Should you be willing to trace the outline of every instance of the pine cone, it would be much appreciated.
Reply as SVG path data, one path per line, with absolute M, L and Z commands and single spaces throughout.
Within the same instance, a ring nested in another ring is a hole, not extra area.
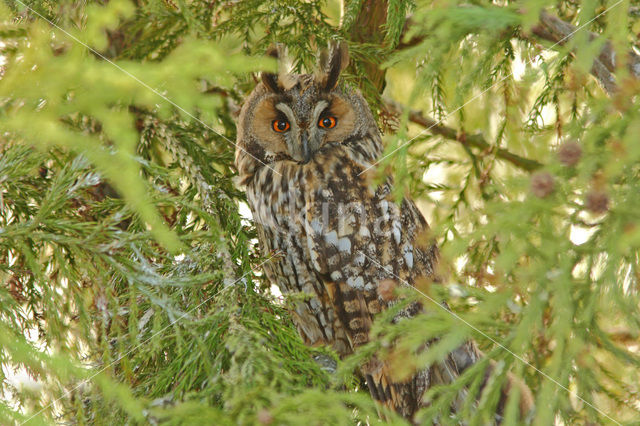
M 572 140 L 564 143 L 560 147 L 557 154 L 560 162 L 564 165 L 568 167 L 575 166 L 579 161 L 581 157 L 582 153 L 582 149 L 578 142 Z
M 586 196 L 586 200 L 585 205 L 588 210 L 593 213 L 598 214 L 602 214 L 608 211 L 609 205 L 609 197 L 607 193 L 601 190 L 591 190 Z
M 533 175 L 531 179 L 531 190 L 534 195 L 540 198 L 544 198 L 551 194 L 554 190 L 555 184 L 553 176 L 547 172 L 540 172 Z

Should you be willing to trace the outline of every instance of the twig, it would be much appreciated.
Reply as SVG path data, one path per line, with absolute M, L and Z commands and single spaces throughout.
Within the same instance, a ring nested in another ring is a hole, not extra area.
M 532 33 L 539 38 L 561 45 L 569 43 L 572 38 L 572 34 L 576 32 L 576 27 L 543 10 L 540 14 L 540 23 L 532 28 Z M 601 50 L 599 55 L 594 61 L 591 72 L 600 82 L 607 93 L 611 95 L 617 90 L 614 74 L 616 67 L 616 53 L 611 43 L 607 41 Z M 628 52 L 628 67 L 630 72 L 633 77 L 640 79 L 640 56 L 630 49 Z M 589 39 L 592 41 L 598 38 L 598 34 L 589 32 Z
M 458 132 L 452 128 L 442 124 L 434 119 L 418 111 L 412 110 L 409 113 L 409 121 L 422 126 L 428 129 L 430 133 L 442 136 L 447 139 L 456 141 L 468 147 L 473 147 L 483 150 L 493 147 L 484 138 L 481 134 L 467 135 L 468 134 Z M 496 151 L 496 157 L 505 160 L 522 169 L 528 171 L 534 171 L 544 165 L 535 160 L 525 158 L 512 153 L 507 150 L 499 147 Z M 388 110 L 400 114 L 405 108 L 400 104 L 392 100 L 385 100 L 385 104 Z
M 546 11 L 541 10 L 539 23 L 533 27 L 531 33 L 539 39 L 545 40 L 557 44 L 557 46 L 564 46 L 572 40 L 577 28 L 573 24 L 568 23 Z M 621 62 L 616 58 L 616 54 L 615 50 L 610 42 L 606 41 L 597 58 L 595 58 L 590 72 L 600 83 L 606 92 L 610 95 L 614 94 L 618 89 L 614 75 L 617 64 Z M 640 79 L 640 55 L 630 49 L 627 52 L 627 65 L 630 73 L 635 79 Z M 423 39 L 420 35 L 398 45 L 399 49 L 411 47 L 420 43 Z M 405 23 L 405 32 L 410 26 L 414 24 L 410 16 Z M 589 32 L 589 40 L 592 41 L 600 36 L 595 33 Z M 638 14 L 638 8 L 629 8 L 629 14 Z

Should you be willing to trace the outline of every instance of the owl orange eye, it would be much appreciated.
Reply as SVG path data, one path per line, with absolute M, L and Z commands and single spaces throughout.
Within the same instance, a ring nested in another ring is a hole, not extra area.
M 285 120 L 274 120 L 272 123 L 272 127 L 274 131 L 281 133 L 283 133 L 289 130 L 290 126 L 289 122 Z
M 328 129 L 333 128 L 337 124 L 337 120 L 336 117 L 330 116 L 329 117 L 321 118 L 318 123 L 319 127 Z

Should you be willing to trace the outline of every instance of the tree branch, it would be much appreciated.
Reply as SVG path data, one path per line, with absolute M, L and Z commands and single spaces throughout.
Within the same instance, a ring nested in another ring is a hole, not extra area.
M 442 124 L 429 116 L 423 115 L 420 111 L 411 110 L 409 113 L 409 121 L 424 127 L 432 134 L 442 136 L 447 139 L 456 141 L 466 146 L 486 150 L 494 146 L 487 142 L 481 134 L 468 135 L 464 133 L 459 132 L 452 128 Z M 496 156 L 526 171 L 532 171 L 544 166 L 537 161 L 525 158 L 512 153 L 507 150 L 499 147 L 496 151 Z M 399 114 L 405 109 L 402 105 L 392 100 L 385 100 L 385 105 L 389 111 Z
M 540 22 L 532 29 L 532 33 L 539 38 L 561 45 L 567 44 L 572 38 L 578 28 L 543 10 L 540 14 Z M 616 53 L 611 43 L 607 41 L 600 52 L 599 56 L 594 61 L 591 72 L 599 81 L 609 95 L 613 94 L 617 89 L 614 74 L 616 67 Z M 627 63 L 629 71 L 634 78 L 640 79 L 640 55 L 629 49 Z M 598 34 L 589 32 L 589 39 L 592 41 L 598 38 Z
M 540 15 L 540 19 L 537 25 L 533 27 L 531 32 L 536 38 L 548 41 L 558 45 L 563 46 L 567 44 L 578 30 L 574 25 L 570 24 L 542 9 Z M 600 82 L 607 94 L 612 95 L 617 91 L 617 86 L 614 75 L 617 63 L 620 63 L 616 59 L 616 53 L 611 43 L 608 40 L 603 47 L 598 57 L 595 58 L 590 73 Z M 627 53 L 627 65 L 631 75 L 636 79 L 640 79 L 640 55 L 629 49 Z M 416 45 L 422 41 L 422 37 L 415 37 L 405 42 L 401 42 L 397 49 L 408 48 Z M 592 41 L 598 38 L 598 34 L 589 32 L 589 39 Z M 406 21 L 405 28 L 405 32 L 413 23 L 410 17 Z M 630 13 L 640 13 L 636 10 L 630 8 Z

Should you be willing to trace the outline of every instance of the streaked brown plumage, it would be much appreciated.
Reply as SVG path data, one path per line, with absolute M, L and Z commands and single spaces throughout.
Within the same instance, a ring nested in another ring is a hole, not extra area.
M 399 205 L 391 200 L 391 181 L 374 188 L 364 172 L 382 153 L 380 134 L 367 103 L 358 91 L 338 84 L 338 77 L 347 60 L 344 49 L 337 48 L 322 61 L 317 75 L 263 74 L 263 82 L 256 87 L 244 104 L 239 118 L 236 160 L 240 181 L 245 188 L 263 250 L 283 253 L 265 265 L 266 275 L 286 294 L 301 292 L 310 295 L 309 299 L 297 303 L 293 318 L 300 334 L 307 345 L 330 345 L 342 358 L 369 341 L 369 332 L 375 315 L 388 307 L 388 298 L 380 297 L 376 288 L 384 280 L 405 281 L 412 284 L 420 277 L 436 280 L 437 249 L 435 245 L 418 241 L 418 236 L 429 227 L 411 199 L 406 199 Z M 420 406 L 423 393 L 434 384 L 450 382 L 479 357 L 474 342 L 467 342 L 442 361 L 404 382 L 394 382 L 386 363 L 374 358 L 362 366 L 362 372 L 373 397 L 409 419 Z M 414 315 L 422 307 L 415 303 L 404 315 Z

